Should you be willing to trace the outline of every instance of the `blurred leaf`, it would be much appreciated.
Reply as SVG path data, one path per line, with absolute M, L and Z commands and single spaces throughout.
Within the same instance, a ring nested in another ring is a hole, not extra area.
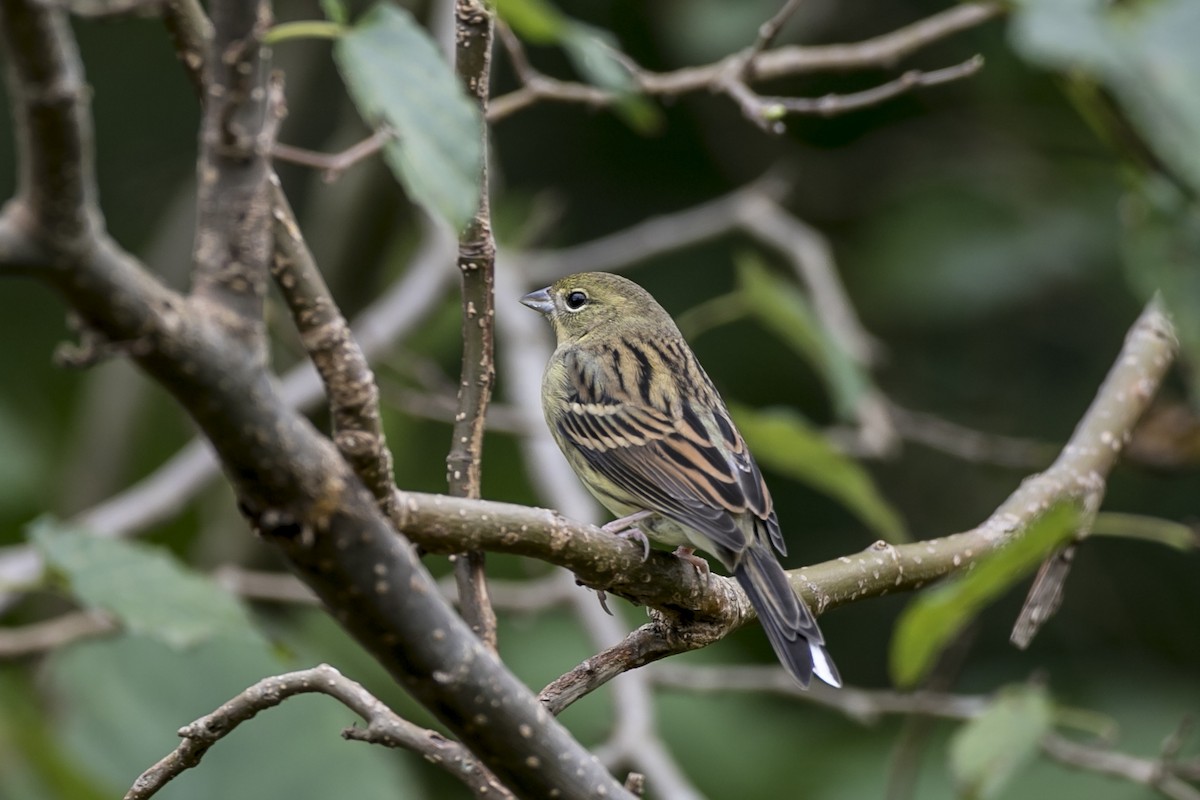
M 347 25 L 349 22 L 349 14 L 347 9 L 343 0 L 320 0 L 320 6 L 326 18 L 330 21 L 340 25 Z
M 30 502 L 30 495 L 37 492 L 41 481 L 46 477 L 44 451 L 33 439 L 30 426 L 20 421 L 5 405 L 0 404 L 0 513 L 17 510 Z
M 879 536 L 891 542 L 900 542 L 908 539 L 904 524 L 898 513 L 879 492 L 869 475 L 859 464 L 833 448 L 825 438 L 796 413 L 783 410 L 758 411 L 734 405 L 731 410 L 737 425 L 758 462 L 766 467 L 782 473 L 835 499 L 867 525 Z
M 1173 322 L 1184 355 L 1193 368 L 1184 373 L 1190 378 L 1193 407 L 1200 408 L 1200 205 L 1184 197 L 1178 189 L 1164 180 L 1148 179 L 1142 182 L 1139 193 L 1127 196 L 1122 217 L 1124 225 L 1123 256 L 1130 281 L 1144 298 L 1148 299 L 1156 293 L 1160 294 Z
M 57 734 L 79 765 L 106 779 L 110 785 L 129 787 L 137 775 L 178 745 L 177 729 L 214 709 L 260 679 L 280 672 L 280 662 L 243 640 L 214 639 L 182 653 L 149 639 L 128 635 L 105 640 L 80 643 L 52 655 L 47 675 L 61 706 Z M 322 800 L 345 796 L 350 785 L 356 800 L 426 797 L 415 774 L 405 774 L 404 766 L 416 759 L 398 758 L 394 752 L 342 740 L 337 734 L 357 717 L 334 699 L 318 695 L 299 695 L 257 715 L 216 744 L 205 756 L 202 765 L 178 777 L 162 795 L 173 800 L 204 800 L 210 798 L 288 798 L 292 800 Z
M 533 44 L 544 45 L 554 44 L 560 41 L 564 29 L 568 24 L 568 19 L 555 7 L 544 0 L 494 0 L 494 6 L 501 19 L 521 38 Z
M 1170 170 L 1200 193 L 1200 107 L 1200 95 L 1195 90 L 1196 77 L 1200 72 L 1200 4 L 1192 0 L 1157 0 L 1153 2 L 1111 3 L 1106 0 L 1040 0 L 1017 3 L 1010 30 L 1015 48 L 1029 60 L 1052 69 L 1091 72 L 1112 91 L 1143 136 Z
M 70 798 L 74 800 L 101 800 L 112 796 L 117 787 L 102 790 L 65 749 L 53 719 L 37 706 L 32 680 L 20 675 L 16 669 L 7 666 L 0 670 L 0 707 L 5 710 L 0 716 L 0 796 L 8 800 L 45 800 L 52 797 Z
M 1000 692 L 994 702 L 979 716 L 962 725 L 951 739 L 949 750 L 949 764 L 958 795 L 969 800 L 985 800 L 996 796 L 1037 751 L 1041 738 L 1052 726 L 1052 709 L 1047 693 L 1040 687 L 1023 685 L 1008 687 Z
M 111 613 L 129 631 L 150 636 L 177 648 L 187 648 L 217 636 L 233 637 L 269 649 L 240 601 L 204 576 L 189 569 L 165 551 L 139 543 L 95 536 L 67 528 L 44 518 L 34 522 L 28 535 L 54 571 L 66 578 L 72 593 L 86 606 Z
M 1154 542 L 1186 552 L 1197 548 L 1200 544 L 1200 533 L 1193 527 L 1179 522 L 1144 515 L 1109 512 L 1100 512 L 1091 526 L 1090 535 L 1129 538 Z
M 744 296 L 745 307 L 766 327 L 778 336 L 812 366 L 824 380 L 838 418 L 852 421 L 859 401 L 869 381 L 865 372 L 823 329 L 804 294 L 793 284 L 774 275 L 755 254 L 745 253 L 737 261 L 739 287 Z
M 385 158 L 396 176 L 414 200 L 447 219 L 458 231 L 468 222 L 478 206 L 482 151 L 482 121 L 474 103 L 466 94 L 432 41 L 406 10 L 382 3 L 375 5 L 335 44 L 334 53 L 340 72 L 361 114 L 372 126 L 388 125 L 397 135 L 385 148 Z
M 969 571 L 949 578 L 941 584 L 923 592 L 903 611 L 895 626 L 889 657 L 892 679 L 899 687 L 915 685 L 929 670 L 942 650 L 984 607 L 1033 570 L 1051 553 L 1074 535 L 1078 526 L 1078 511 L 1071 503 L 1061 503 L 1052 507 L 1001 549 L 979 560 Z

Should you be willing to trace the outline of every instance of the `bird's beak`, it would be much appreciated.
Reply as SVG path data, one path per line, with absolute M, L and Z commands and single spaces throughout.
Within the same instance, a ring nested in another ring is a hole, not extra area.
M 521 298 L 520 302 L 530 308 L 544 315 L 550 315 L 554 307 L 547 287 L 527 294 Z

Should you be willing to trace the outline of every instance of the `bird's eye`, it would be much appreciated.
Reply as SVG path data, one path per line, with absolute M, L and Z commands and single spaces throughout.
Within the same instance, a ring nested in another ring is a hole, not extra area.
M 574 311 L 581 309 L 588 302 L 588 295 L 583 290 L 574 290 L 567 294 L 565 301 L 568 309 Z

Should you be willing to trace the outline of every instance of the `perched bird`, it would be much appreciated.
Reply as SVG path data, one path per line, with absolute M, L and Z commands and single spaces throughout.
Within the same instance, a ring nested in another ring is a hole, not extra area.
M 580 272 L 523 297 L 520 302 L 549 318 L 558 343 L 545 371 L 542 392 L 544 416 L 557 443 L 586 488 L 608 509 L 620 518 L 604 528 L 640 538 L 679 548 L 676 553 L 707 568 L 707 563 L 691 554 L 696 547 L 716 557 L 734 576 L 748 596 L 782 665 L 805 688 L 814 674 L 833 687 L 842 685 L 813 615 L 793 590 L 772 548 L 785 555 L 785 547 L 772 501 L 762 476 L 719 395 L 667 312 L 640 286 L 618 275 Z

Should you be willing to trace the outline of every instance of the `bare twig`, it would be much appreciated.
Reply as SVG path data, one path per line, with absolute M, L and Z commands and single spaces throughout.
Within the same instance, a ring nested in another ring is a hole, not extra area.
M 381 127 L 368 137 L 338 153 L 328 154 L 309 150 L 276 142 L 272 154 L 275 159 L 313 168 L 322 171 L 322 178 L 327 182 L 333 182 L 351 167 L 381 151 L 395 136 L 394 132 L 386 127 Z
M 965 64 L 932 73 L 912 74 L 864 93 L 836 98 L 786 98 L 797 106 L 791 110 L 779 104 L 763 102 L 750 87 L 750 82 L 820 72 L 882 67 L 887 68 L 929 44 L 977 26 L 1004 13 L 1003 5 L 995 2 L 965 2 L 917 22 L 859 43 L 815 46 L 786 46 L 768 49 L 783 21 L 793 13 L 793 3 L 787 2 L 770 22 L 761 27 L 754 45 L 711 64 L 658 73 L 642 69 L 627 58 L 621 58 L 639 90 L 650 96 L 671 97 L 698 91 L 724 91 L 739 103 L 747 117 L 768 130 L 781 113 L 834 113 L 879 102 L 927 81 L 931 85 L 964 77 L 979 66 Z M 537 73 L 523 56 L 513 55 L 514 68 L 523 82 L 521 88 L 493 100 L 488 119 L 496 121 L 541 101 L 578 103 L 594 107 L 609 107 L 619 99 L 616 93 L 590 85 L 556 79 Z M 510 54 L 519 53 L 519 46 L 506 43 Z
M 768 118 L 776 117 L 782 112 L 816 115 L 830 117 L 873 106 L 916 89 L 935 86 L 971 77 L 980 71 L 984 65 L 983 56 L 976 55 L 959 64 L 932 71 L 910 70 L 893 80 L 866 90 L 848 94 L 830 94 L 817 98 L 757 97 L 758 108 L 751 108 L 747 113 L 755 111 Z
M 1172 772 L 1169 764 L 1162 759 L 1143 758 L 1114 751 L 1107 747 L 1081 743 L 1057 734 L 1050 733 L 1040 742 L 1043 753 L 1065 765 L 1121 779 L 1145 786 L 1172 800 L 1200 800 L 1200 790 Z
M 904 440 L 922 445 L 968 462 L 1028 469 L 1042 467 L 1053 459 L 1055 452 L 1053 445 L 1035 440 L 990 433 L 969 428 L 931 414 L 910 410 L 889 402 L 888 410 L 899 436 Z
M 48 620 L 12 628 L 0 628 L 0 660 L 17 658 L 44 653 L 80 639 L 93 637 L 117 631 L 118 626 L 108 615 L 93 611 L 73 611 Z
M 491 227 L 486 127 L 483 133 L 479 207 L 460 236 L 458 262 L 461 279 L 463 349 L 457 411 L 454 420 L 451 446 L 446 460 L 449 491 L 452 496 L 480 498 L 483 440 L 487 410 L 495 380 L 494 341 L 494 277 L 496 249 Z M 475 101 L 482 115 L 486 114 L 489 92 L 494 15 L 480 0 L 457 0 L 455 7 L 456 36 L 455 40 L 456 68 L 463 87 Z M 484 554 L 477 550 L 457 555 L 454 567 L 461 610 L 467 622 L 488 647 L 496 651 L 496 617 L 488 597 Z
M 423 756 L 461 781 L 479 798 L 511 798 L 512 794 L 461 744 L 447 739 L 437 732 L 421 728 L 400 717 L 356 682 L 345 677 L 333 667 L 322 664 L 313 668 L 271 677 L 258 682 L 210 713 L 180 729 L 178 735 L 184 739 L 175 750 L 139 776 L 125 796 L 125 800 L 147 800 L 187 769 L 197 766 L 209 749 L 243 722 L 297 694 L 322 693 L 331 696 L 367 721 L 367 728 L 350 727 L 343 732 L 344 738 L 406 749 Z

